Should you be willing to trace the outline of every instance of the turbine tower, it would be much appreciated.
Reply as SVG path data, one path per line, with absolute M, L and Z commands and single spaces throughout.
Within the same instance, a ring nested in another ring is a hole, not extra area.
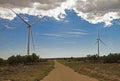
M 27 50 L 27 55 L 31 54 L 30 53 L 30 40 L 32 36 L 32 40 L 33 48 L 35 51 L 34 43 L 33 34 L 32 33 L 32 29 L 31 29 L 33 25 L 34 25 L 38 22 L 44 18 L 44 17 L 41 19 L 39 19 L 32 23 L 31 24 L 27 22 L 27 21 L 14 11 L 15 10 L 9 9 L 14 13 L 27 25 L 28 31 L 28 37 Z
M 100 39 L 100 33 L 98 29 L 98 36 L 97 34 L 98 38 L 97 36 L 97 42 L 96 40 L 98 51 L 97 49 L 98 53 L 98 58 L 100 54 L 100 41 L 103 45 L 107 45 Z

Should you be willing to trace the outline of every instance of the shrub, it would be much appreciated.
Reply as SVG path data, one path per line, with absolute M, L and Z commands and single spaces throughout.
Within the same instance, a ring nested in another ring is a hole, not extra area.
M 1 58 L 0 59 L 0 65 L 4 65 L 5 61 Z
M 22 56 L 18 55 L 14 56 L 14 55 L 10 57 L 7 59 L 7 63 L 11 65 L 22 64 L 32 64 L 38 62 L 39 62 L 39 56 L 37 56 L 34 52 L 32 55 L 28 55 Z
M 115 53 L 115 54 L 110 53 L 108 56 L 104 57 L 104 62 L 107 63 L 116 63 L 120 62 L 120 54 L 119 53 Z

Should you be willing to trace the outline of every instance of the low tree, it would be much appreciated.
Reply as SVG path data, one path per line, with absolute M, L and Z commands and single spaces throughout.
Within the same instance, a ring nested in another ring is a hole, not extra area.
M 4 65 L 5 61 L 5 59 L 4 61 L 1 57 L 0 60 L 0 65 Z
M 16 57 L 14 55 L 10 57 L 9 57 L 7 61 L 8 64 L 13 65 L 17 63 L 16 61 Z
M 87 58 L 88 62 L 94 63 L 98 62 L 99 59 L 98 55 L 87 55 Z
M 115 53 L 115 54 L 110 53 L 109 55 L 104 58 L 104 62 L 107 63 L 116 63 L 120 62 L 120 54 L 119 53 Z
M 32 62 L 38 62 L 39 60 L 39 56 L 37 56 L 34 52 L 31 57 L 32 57 Z

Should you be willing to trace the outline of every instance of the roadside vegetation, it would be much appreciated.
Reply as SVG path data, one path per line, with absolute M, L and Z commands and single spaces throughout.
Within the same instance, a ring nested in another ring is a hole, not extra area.
M 120 81 L 120 53 L 113 53 L 115 54 L 110 53 L 110 54 L 106 56 L 102 56 L 98 57 L 97 55 L 89 55 L 86 57 L 78 58 L 74 58 L 74 57 L 61 59 L 58 61 L 70 67 L 75 71 L 81 74 L 87 75 L 91 77 L 93 77 L 99 80 L 100 81 Z
M 18 55 L 9 57 L 7 60 L 5 60 L 1 58 L 0 59 L 0 81 L 39 81 L 49 73 L 54 67 L 54 62 L 50 60 L 39 58 L 39 56 L 37 56 L 34 52 L 32 55 L 28 55 L 22 56 Z

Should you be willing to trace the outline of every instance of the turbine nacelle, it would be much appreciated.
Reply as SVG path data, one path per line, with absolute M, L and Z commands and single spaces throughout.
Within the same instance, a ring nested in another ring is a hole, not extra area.
M 31 28 L 31 25 L 27 25 L 27 28 Z

